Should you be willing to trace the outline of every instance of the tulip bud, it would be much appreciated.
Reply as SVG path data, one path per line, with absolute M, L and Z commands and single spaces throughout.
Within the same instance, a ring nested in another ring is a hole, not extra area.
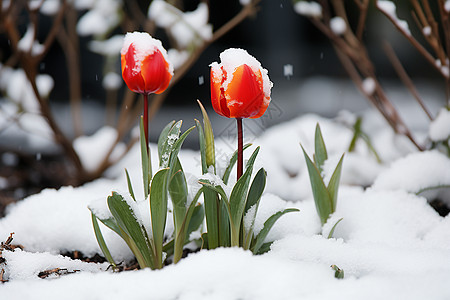
M 158 94 L 166 90 L 173 75 L 173 65 L 169 62 L 166 50 L 162 46 L 160 41 L 151 37 L 148 33 L 142 32 L 135 32 L 131 33 L 127 33 L 124 39 L 124 43 L 121 52 L 121 58 L 122 76 L 129 89 L 135 92 L 145 94 L 155 93 Z
M 211 99 L 214 110 L 219 114 L 226 117 L 239 119 L 246 118 L 258 118 L 264 114 L 270 102 L 270 95 L 273 84 L 268 77 L 268 73 L 255 58 L 242 49 L 228 49 L 220 54 L 221 64 L 215 62 L 211 64 Z

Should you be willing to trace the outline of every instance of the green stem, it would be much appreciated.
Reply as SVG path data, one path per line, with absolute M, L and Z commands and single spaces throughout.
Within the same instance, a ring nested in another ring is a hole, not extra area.
M 147 153 L 149 153 L 149 140 L 148 125 L 149 121 L 148 120 L 148 94 L 146 93 L 143 94 L 144 98 L 144 103 L 143 118 L 144 126 L 145 138 L 147 149 Z

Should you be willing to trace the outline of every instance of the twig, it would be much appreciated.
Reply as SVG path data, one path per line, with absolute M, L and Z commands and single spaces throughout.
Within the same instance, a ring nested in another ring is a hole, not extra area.
M 423 101 L 420 97 L 416 89 L 414 84 L 403 67 L 400 61 L 392 48 L 389 43 L 385 42 L 383 45 L 384 50 L 394 68 L 402 81 L 416 100 L 431 121 L 433 118 L 430 112 Z

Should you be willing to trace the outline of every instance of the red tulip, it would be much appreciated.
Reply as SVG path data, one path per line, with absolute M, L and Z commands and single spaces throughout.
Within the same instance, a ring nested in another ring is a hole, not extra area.
M 263 69 L 258 61 L 244 50 L 240 49 L 227 49 L 220 56 L 221 60 L 220 64 L 214 62 L 211 66 L 211 99 L 214 110 L 219 114 L 226 117 L 239 119 L 246 118 L 258 118 L 262 116 L 266 110 L 270 102 L 270 90 L 273 84 L 270 81 L 267 74 L 267 70 Z
M 155 93 L 158 94 L 166 90 L 173 75 L 173 67 L 167 59 L 167 53 L 159 40 L 153 39 L 148 33 L 136 32 L 126 34 L 123 47 L 121 51 L 121 56 L 122 76 L 129 89 L 135 92 L 145 94 Z

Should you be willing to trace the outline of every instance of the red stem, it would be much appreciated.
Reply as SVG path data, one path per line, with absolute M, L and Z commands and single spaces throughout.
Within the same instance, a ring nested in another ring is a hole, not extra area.
M 145 138 L 147 150 L 147 156 L 149 152 L 149 140 L 148 125 L 149 121 L 148 120 L 148 94 L 146 93 L 143 94 L 144 98 L 144 105 L 143 118 L 144 128 Z
M 236 118 L 237 122 L 238 138 L 238 152 L 237 171 L 237 181 L 242 176 L 243 172 L 243 130 L 242 119 L 240 118 Z

